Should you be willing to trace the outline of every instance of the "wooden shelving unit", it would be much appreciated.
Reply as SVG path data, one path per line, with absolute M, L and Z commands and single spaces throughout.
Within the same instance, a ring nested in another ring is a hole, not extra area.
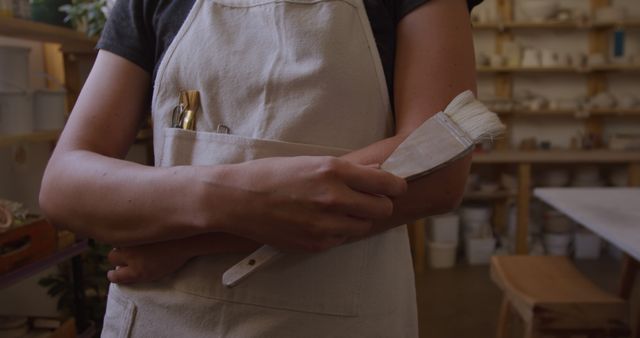
M 566 164 L 583 163 L 595 163 L 593 164 L 604 163 L 608 164 L 615 163 L 625 163 L 640 162 L 640 152 L 634 151 L 591 150 L 587 151 L 555 150 L 519 151 L 521 150 L 506 150 L 504 151 L 496 151 L 474 154 L 473 162 L 485 164 L 510 164 L 527 163 L 532 164 L 541 163 L 545 164 L 562 163 Z
M 508 22 L 494 22 L 474 23 L 472 28 L 479 30 L 496 30 L 500 31 L 518 29 L 549 29 L 554 30 L 579 29 L 583 30 L 594 29 L 611 29 L 615 28 L 636 29 L 640 29 L 640 20 L 628 20 L 630 21 L 614 22 L 593 22 L 571 21 L 554 21 L 532 22 L 521 21 L 521 22 L 512 21 Z
M 13 145 L 13 144 L 24 143 L 52 142 L 57 140 L 61 132 L 62 131 L 43 131 L 24 134 L 6 135 L 0 135 L 0 148 Z
M 565 66 L 549 67 L 503 67 L 480 67 L 476 69 L 480 73 L 585 73 L 589 71 L 588 69 L 572 67 Z
M 640 117 L 640 109 L 627 109 L 609 108 L 607 109 L 572 110 L 553 110 L 549 109 L 531 110 L 516 109 L 506 110 L 494 110 L 497 114 L 502 115 L 525 116 L 529 116 L 534 117 L 538 116 L 542 117 L 561 116 L 573 116 L 577 118 L 587 118 L 591 116 L 607 116 L 630 117 Z
M 604 131 L 603 122 L 604 118 L 637 118 L 640 114 L 640 109 L 585 109 L 565 110 L 545 109 L 534 111 L 516 108 L 503 110 L 498 112 L 509 129 L 506 138 L 496 143 L 496 150 L 488 153 L 476 153 L 473 160 L 474 166 L 489 166 L 515 168 L 518 184 L 518 191 L 515 195 L 517 212 L 516 254 L 528 254 L 528 235 L 533 166 L 552 164 L 557 165 L 567 165 L 579 163 L 627 165 L 629 169 L 629 180 L 632 185 L 640 185 L 640 152 L 624 151 L 615 151 L 603 149 L 586 151 L 574 150 L 555 150 L 523 151 L 511 149 L 510 134 L 512 123 L 519 117 L 541 117 L 550 118 L 572 116 L 582 123 L 588 133 L 602 136 Z M 570 31 L 579 31 L 588 35 L 589 42 L 588 53 L 597 53 L 608 55 L 611 30 L 619 28 L 630 29 L 640 28 L 640 20 L 626 20 L 622 22 L 568 21 L 528 22 L 514 22 L 514 5 L 516 0 L 497 0 L 498 22 L 474 23 L 474 29 L 495 32 L 495 53 L 502 53 L 504 44 L 513 41 L 521 30 L 538 30 L 551 33 L 555 30 Z M 616 64 L 580 68 L 572 67 L 481 67 L 477 69 L 480 76 L 491 75 L 494 82 L 496 101 L 513 101 L 514 76 L 520 76 L 559 74 L 573 74 L 584 76 L 588 96 L 594 96 L 608 89 L 608 74 L 617 72 L 634 73 L 640 72 L 640 65 Z M 465 196 L 465 200 L 482 200 L 495 202 L 496 209 L 506 213 L 507 207 L 506 203 L 514 195 L 472 193 Z M 595 13 L 598 9 L 612 4 L 613 0 L 590 0 L 591 12 Z M 496 224 L 496 228 L 500 229 L 505 224 Z
M 66 28 L 20 19 L 4 17 L 0 17 L 0 35 L 8 37 L 61 44 L 66 48 L 75 50 L 77 52 L 83 51 L 88 52 L 92 52 L 98 40 L 90 38 L 79 32 Z
M 488 201 L 504 199 L 514 197 L 516 196 L 516 193 L 503 190 L 492 192 L 474 191 L 465 193 L 464 198 L 465 201 Z
M 98 40 L 89 38 L 74 30 L 56 26 L 13 18 L 0 17 L 0 36 L 50 43 L 59 45 L 64 58 L 64 67 L 65 87 L 68 93 L 67 102 L 69 106 L 73 106 L 97 54 L 94 48 Z M 82 279 L 82 259 L 78 256 L 87 249 L 87 241 L 81 241 L 42 260 L 0 276 L 0 287 L 6 287 L 38 272 L 68 259 L 72 261 L 73 278 L 75 287 L 74 292 L 76 326 L 80 337 L 89 337 L 94 335 L 95 327 L 88 322 L 84 301 L 84 289 Z M 41 142 L 57 142 L 61 131 L 41 131 L 32 133 L 9 135 L 0 135 L 0 148 L 17 144 Z

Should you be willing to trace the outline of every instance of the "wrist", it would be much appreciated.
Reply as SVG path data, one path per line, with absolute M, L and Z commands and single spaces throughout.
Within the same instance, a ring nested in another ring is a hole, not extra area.
M 196 227 L 199 234 L 204 234 L 218 232 L 227 232 L 230 222 L 232 212 L 235 207 L 233 192 L 228 186 L 227 182 L 231 180 L 230 176 L 230 170 L 228 165 L 218 165 L 216 166 L 198 166 L 188 167 L 188 173 L 186 174 L 190 183 L 186 188 L 189 192 L 190 200 L 188 204 L 188 213 L 191 221 Z

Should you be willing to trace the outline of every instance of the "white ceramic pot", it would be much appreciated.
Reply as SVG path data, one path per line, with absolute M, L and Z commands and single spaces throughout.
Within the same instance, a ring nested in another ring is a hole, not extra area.
M 5 46 L 0 46 L 0 92 L 10 92 L 30 88 L 29 83 L 29 57 L 30 49 L 21 47 Z
M 541 65 L 540 54 L 539 50 L 530 48 L 526 48 L 523 53 L 522 60 L 522 66 L 528 68 L 533 68 L 540 67 Z
M 593 54 L 589 54 L 588 57 L 588 62 L 589 66 L 593 67 L 605 65 L 607 61 L 607 59 L 604 54 L 599 53 L 595 53 Z
M 558 187 L 567 186 L 570 181 L 570 174 L 568 170 L 564 169 L 556 169 L 550 170 L 544 172 L 541 179 L 541 185 L 548 187 Z
M 66 91 L 44 90 L 39 90 L 34 93 L 34 130 L 60 130 L 65 126 L 66 104 Z
M 551 50 L 545 49 L 541 51 L 541 63 L 543 67 L 556 67 L 560 65 L 558 54 Z
M 495 68 L 499 68 L 504 66 L 506 62 L 506 58 L 503 55 L 499 54 L 492 54 L 490 58 L 490 63 L 491 67 Z
M 551 17 L 556 13 L 558 9 L 558 5 L 556 1 L 552 0 L 529 0 L 525 1 L 521 1 L 523 13 L 531 20 L 537 22 L 545 21 Z
M 32 132 L 34 127 L 33 116 L 33 109 L 32 94 L 25 92 L 0 92 L 0 134 L 8 135 L 11 134 L 19 134 Z
M 603 7 L 596 10 L 595 15 L 595 20 L 598 22 L 609 23 L 613 23 L 621 21 L 625 19 L 625 12 L 624 8 L 620 7 L 615 7 L 612 6 L 608 7 Z
M 618 107 L 622 109 L 633 109 L 640 104 L 640 100 L 634 96 L 630 94 L 625 94 L 627 95 L 621 95 L 617 101 L 618 103 Z

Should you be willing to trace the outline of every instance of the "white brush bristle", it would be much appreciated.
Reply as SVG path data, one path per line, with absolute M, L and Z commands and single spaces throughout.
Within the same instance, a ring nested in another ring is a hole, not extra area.
M 483 104 L 475 98 L 474 94 L 470 91 L 466 91 L 453 99 L 444 112 L 454 123 L 468 134 L 472 140 L 476 143 L 486 140 L 490 140 L 500 135 L 505 131 L 505 127 L 496 114 L 492 112 Z

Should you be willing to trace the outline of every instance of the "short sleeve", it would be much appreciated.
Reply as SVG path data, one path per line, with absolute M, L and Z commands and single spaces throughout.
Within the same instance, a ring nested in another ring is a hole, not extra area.
M 98 49 L 105 50 L 120 56 L 134 63 L 150 73 L 154 71 L 155 59 L 154 51 L 156 42 L 151 18 L 146 14 L 150 12 L 149 6 L 152 1 L 144 0 L 118 0 L 110 13 L 106 24 L 97 45 Z
M 430 0 L 392 0 L 395 6 L 396 22 L 397 22 L 402 18 L 418 7 Z M 477 5 L 484 0 L 467 0 L 468 6 L 470 11 Z

